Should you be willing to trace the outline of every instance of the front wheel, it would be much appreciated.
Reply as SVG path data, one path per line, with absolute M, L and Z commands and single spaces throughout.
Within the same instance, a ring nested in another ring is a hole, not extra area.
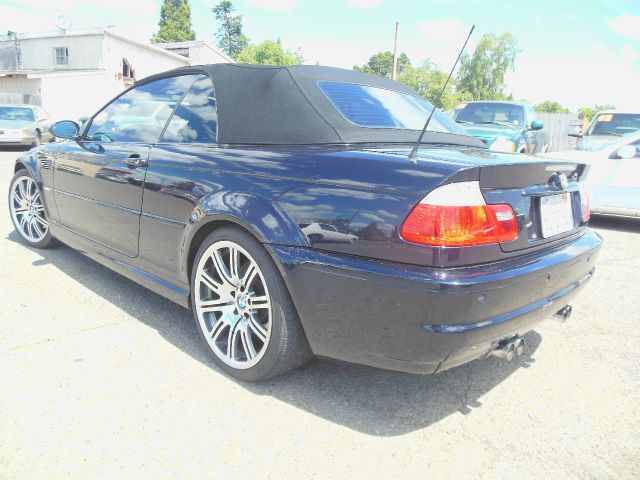
M 23 241 L 29 245 L 38 248 L 47 248 L 52 244 L 53 240 L 45 214 L 41 193 L 34 179 L 28 174 L 26 170 L 19 170 L 14 176 L 11 181 L 8 198 L 10 215 L 15 229 L 20 235 Z
M 312 355 L 288 291 L 273 261 L 260 243 L 242 230 L 231 227 L 221 227 L 209 235 L 201 245 L 196 255 L 191 278 L 191 305 L 199 332 L 218 365 L 236 378 L 249 381 L 264 380 L 306 363 Z

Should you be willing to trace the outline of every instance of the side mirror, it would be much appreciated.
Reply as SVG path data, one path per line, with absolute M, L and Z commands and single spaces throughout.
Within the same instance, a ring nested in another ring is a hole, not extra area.
M 544 126 L 543 122 L 542 122 L 538 120 L 535 120 L 531 122 L 530 129 L 533 130 L 541 130 Z
M 582 138 L 583 134 L 582 133 L 582 126 L 580 125 L 570 125 L 568 132 L 568 136 L 573 137 Z
M 64 120 L 58 122 L 51 126 L 50 130 L 56 137 L 64 139 L 74 139 L 78 137 L 80 129 L 79 125 L 75 122 L 70 120 Z
M 625 145 L 617 150 L 615 157 L 619 159 L 624 159 L 633 158 L 636 154 L 636 147 L 632 145 Z

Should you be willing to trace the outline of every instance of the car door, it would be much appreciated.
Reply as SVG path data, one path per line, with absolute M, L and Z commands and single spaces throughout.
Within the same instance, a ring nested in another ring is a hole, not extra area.
M 78 234 L 129 257 L 137 257 L 140 219 L 144 185 L 150 146 L 158 141 L 163 130 L 175 107 L 195 80 L 194 74 L 164 78 L 136 85 L 112 101 L 91 119 L 82 137 L 76 141 L 69 141 L 57 156 L 54 177 L 55 196 L 61 224 Z
M 534 110 L 529 106 L 525 106 L 525 115 L 524 134 L 527 139 L 527 153 L 534 153 L 536 150 L 538 142 L 539 142 L 538 131 L 531 129 L 531 123 L 536 120 L 537 120 L 537 116 Z
M 219 152 L 217 141 L 217 109 L 214 88 L 209 76 L 201 74 L 175 110 L 163 133 L 161 141 L 152 147 L 145 183 L 145 189 L 140 228 L 140 247 L 139 258 L 154 274 L 174 279 L 181 269 L 180 258 L 185 224 L 200 198 L 215 188 L 220 189 L 220 185 L 215 186 L 203 178 L 202 169 L 215 168 Z
M 606 171 L 602 176 L 602 180 L 593 193 L 597 196 L 594 200 L 598 205 L 618 209 L 631 209 L 640 210 L 640 139 L 630 144 L 636 151 L 635 156 L 628 158 L 618 158 L 615 151 L 606 161 L 608 165 Z

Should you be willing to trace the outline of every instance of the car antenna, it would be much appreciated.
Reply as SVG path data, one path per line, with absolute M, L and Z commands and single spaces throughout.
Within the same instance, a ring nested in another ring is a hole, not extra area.
M 454 64 L 447 79 L 438 96 L 434 104 L 430 114 L 420 134 L 416 143 L 412 149 L 409 155 L 409 160 L 415 160 L 417 156 L 417 152 L 436 108 L 436 106 L 439 102 L 457 65 L 466 46 L 470 37 L 475 29 L 475 25 L 473 25 L 470 30 L 461 50 L 460 51 Z

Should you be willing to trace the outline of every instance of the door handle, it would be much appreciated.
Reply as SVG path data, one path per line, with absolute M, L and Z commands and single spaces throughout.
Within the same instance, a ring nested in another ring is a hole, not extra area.
M 140 156 L 140 154 L 132 154 L 128 157 L 124 159 L 123 158 L 123 163 L 126 164 L 129 168 L 133 169 L 139 167 L 147 166 L 147 161 Z

